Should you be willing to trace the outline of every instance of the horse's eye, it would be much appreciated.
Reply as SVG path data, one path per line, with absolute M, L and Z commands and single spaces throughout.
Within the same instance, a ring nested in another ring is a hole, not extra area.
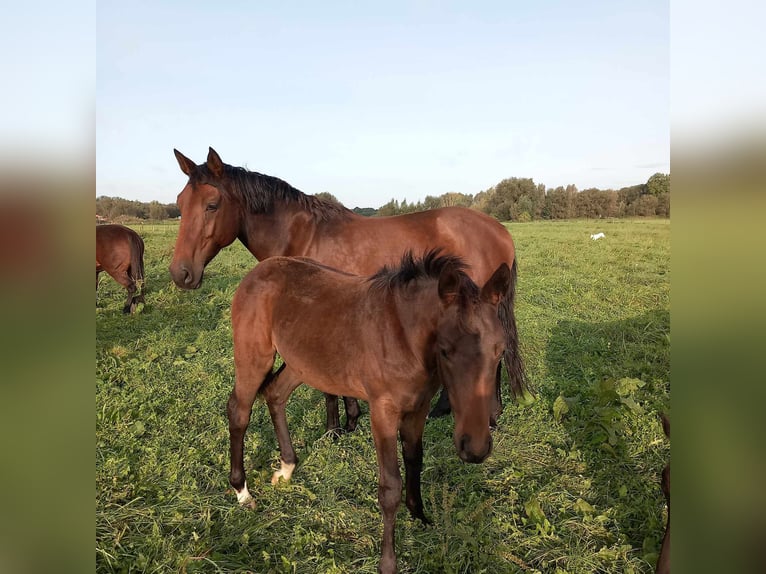
M 206 208 L 207 211 L 216 211 L 218 208 L 218 204 L 214 203 L 209 203 Z
M 449 354 L 447 350 L 443 348 L 441 350 L 440 348 L 440 353 L 443 358 L 448 358 Z

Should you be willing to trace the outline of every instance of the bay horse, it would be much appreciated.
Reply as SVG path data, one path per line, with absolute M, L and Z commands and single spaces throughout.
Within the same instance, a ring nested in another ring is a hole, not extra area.
M 499 303 L 508 293 L 512 271 L 503 261 L 480 289 L 469 277 L 460 258 L 433 250 L 418 260 L 406 253 L 397 269 L 384 268 L 368 279 L 339 271 L 305 258 L 270 257 L 259 264 L 241 281 L 232 303 L 235 381 L 227 406 L 230 437 L 230 481 L 241 505 L 255 506 L 247 487 L 243 458 L 244 438 L 257 394 L 264 393 L 281 450 L 281 469 L 272 478 L 273 484 L 281 477 L 289 480 L 297 462 L 286 425 L 285 404 L 291 392 L 303 382 L 325 393 L 354 397 L 369 401 L 371 428 L 376 449 L 379 475 L 378 494 L 384 525 L 379 572 L 395 573 L 394 525 L 402 488 L 396 441 L 400 437 L 405 469 L 406 505 L 412 516 L 428 524 L 421 497 L 422 435 L 431 399 L 441 384 L 449 396 L 455 419 L 453 438 L 460 459 L 470 463 L 481 463 L 491 452 L 490 416 L 494 393 L 496 368 L 505 348 L 505 337 L 497 312 Z M 276 352 L 284 359 L 284 366 L 272 374 Z
M 127 290 L 128 294 L 126 302 L 123 308 L 123 313 L 134 313 L 138 302 L 145 302 L 144 293 L 144 243 L 140 235 L 133 230 L 122 225 L 110 224 L 96 225 L 96 289 L 98 289 L 99 274 L 104 270 Z
M 520 354 L 514 308 L 517 268 L 514 243 L 507 229 L 495 219 L 480 212 L 462 207 L 448 207 L 399 216 L 370 218 L 359 215 L 339 204 L 304 194 L 281 179 L 225 164 L 215 150 L 210 147 L 206 163 L 198 165 L 174 149 L 180 170 L 190 178 L 177 198 L 181 221 L 169 271 L 176 286 L 185 289 L 197 289 L 201 284 L 205 267 L 219 251 L 237 239 L 260 261 L 276 256 L 306 256 L 332 267 L 358 275 L 370 275 L 385 265 L 396 265 L 405 251 L 423 252 L 437 247 L 462 258 L 471 266 L 465 270 L 475 283 L 484 284 L 503 261 L 512 269 L 509 288 L 498 309 L 505 335 L 504 359 L 513 396 L 519 399 L 528 388 Z M 327 398 L 327 430 L 339 427 L 336 396 Z M 346 400 L 347 416 L 346 430 L 353 430 L 360 410 L 355 400 Z M 429 416 L 439 416 L 449 412 L 448 395 L 443 392 Z M 498 364 L 493 425 L 502 410 L 500 387 L 500 364 Z

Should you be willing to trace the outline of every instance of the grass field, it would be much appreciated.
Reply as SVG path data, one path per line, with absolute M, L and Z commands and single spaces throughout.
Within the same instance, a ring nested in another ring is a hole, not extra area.
M 396 546 L 401 573 L 543 572 L 547 573 L 652 572 L 664 528 L 664 504 L 658 476 L 670 453 L 657 414 L 669 410 L 669 360 L 670 222 L 666 220 L 607 221 L 538 222 L 510 225 L 519 253 L 518 323 L 528 375 L 538 391 L 538 401 L 525 407 L 506 402 L 491 457 L 482 465 L 463 464 L 452 446 L 452 417 L 427 422 L 424 438 L 423 500 L 433 527 L 412 520 L 402 503 L 397 520 Z M 240 509 L 228 484 L 228 434 L 225 406 L 234 379 L 229 305 L 237 285 L 256 261 L 238 243 L 222 251 L 208 267 L 202 289 L 185 293 L 174 287 L 167 272 L 177 228 L 173 224 L 135 226 L 146 242 L 147 302 L 134 316 L 122 316 L 124 291 L 103 273 L 96 310 L 96 561 L 98 572 L 214 572 L 375 573 L 383 524 L 377 502 L 377 471 L 366 406 L 357 432 L 336 439 L 324 435 L 323 395 L 305 386 L 298 389 L 288 404 L 288 418 L 299 462 L 291 483 L 271 486 L 269 479 L 278 462 L 277 444 L 265 404 L 256 402 L 246 440 L 245 466 L 257 507 L 253 512 Z M 602 230 L 607 238 L 592 242 L 589 235 Z

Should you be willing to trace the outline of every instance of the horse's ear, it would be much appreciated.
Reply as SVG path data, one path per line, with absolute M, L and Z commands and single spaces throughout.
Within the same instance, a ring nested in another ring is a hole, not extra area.
M 504 261 L 495 271 L 486 284 L 482 287 L 481 294 L 481 299 L 496 306 L 507 293 L 510 286 L 511 275 L 510 268 Z
M 459 295 L 460 277 L 457 270 L 452 265 L 447 265 L 442 270 L 439 277 L 438 288 L 438 293 L 440 298 L 445 305 L 448 306 L 454 303 Z
M 216 151 L 210 146 L 207 161 L 207 166 L 211 173 L 215 176 L 219 178 L 223 176 L 224 170 L 224 165 L 220 157 Z
M 197 166 L 194 162 L 185 156 L 180 152 L 176 149 L 174 149 L 174 153 L 179 165 L 182 172 L 189 176 L 194 172 Z

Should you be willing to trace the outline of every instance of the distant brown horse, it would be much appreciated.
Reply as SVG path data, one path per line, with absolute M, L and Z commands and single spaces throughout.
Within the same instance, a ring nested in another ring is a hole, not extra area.
M 670 574 L 670 462 L 663 469 L 662 473 L 661 486 L 667 505 L 667 523 L 656 568 L 656 574 Z M 661 417 L 663 429 L 667 437 L 670 438 L 670 421 L 664 413 Z
M 451 207 L 392 217 L 363 217 L 338 204 L 304 194 L 280 179 L 224 164 L 218 154 L 210 147 L 206 164 L 198 165 L 174 149 L 180 168 L 190 179 L 176 200 L 182 216 L 170 269 L 174 283 L 184 289 L 198 288 L 202 282 L 204 269 L 220 250 L 238 238 L 260 262 L 274 256 L 307 256 L 329 266 L 359 275 L 370 275 L 384 265 L 396 264 L 407 250 L 419 253 L 438 247 L 465 260 L 469 267 L 466 271 L 473 281 L 483 285 L 502 262 L 511 268 L 512 275 L 508 290 L 498 309 L 505 335 L 504 359 L 513 395 L 519 398 L 527 387 L 519 349 L 514 307 L 516 268 L 514 243 L 506 228 L 493 218 L 472 209 Z M 337 398 L 328 397 L 328 428 L 338 427 Z M 498 363 L 495 407 L 493 411 L 493 423 L 502 410 L 500 390 L 500 367 Z M 347 401 L 347 428 L 354 426 L 359 409 L 354 401 Z M 431 416 L 449 413 L 448 396 L 443 393 Z
M 128 295 L 123 311 L 125 313 L 133 313 L 138 302 L 145 302 L 143 289 L 144 285 L 144 265 L 143 261 L 144 243 L 141 237 L 135 231 L 120 225 L 96 225 L 96 288 L 98 288 L 99 273 L 104 270 L 120 284 L 127 289 Z M 136 294 L 140 288 L 140 295 Z
M 430 400 L 440 385 L 446 389 L 455 415 L 454 443 L 461 460 L 479 464 L 491 453 L 490 414 L 494 393 L 496 368 L 505 348 L 504 333 L 497 314 L 498 305 L 507 294 L 511 280 L 510 268 L 503 261 L 481 289 L 465 274 L 461 260 L 432 251 L 417 261 L 408 253 L 397 270 L 384 269 L 369 279 L 334 270 L 305 258 L 269 257 L 243 279 L 231 303 L 236 381 L 228 402 L 231 466 L 229 480 L 241 505 L 254 505 L 247 487 L 243 459 L 244 436 L 258 391 L 265 393 L 281 452 L 281 467 L 271 481 L 290 477 L 297 461 L 286 426 L 285 401 L 302 381 L 323 392 L 360 398 L 369 402 L 371 427 L 377 454 L 379 474 L 378 498 L 383 514 L 384 529 L 379 570 L 385 573 L 395 572 L 394 524 L 402 487 L 397 451 L 397 438 L 401 439 L 406 479 L 406 504 L 412 516 L 426 522 L 421 495 L 422 436 Z M 285 360 L 284 368 L 272 375 L 276 352 Z

